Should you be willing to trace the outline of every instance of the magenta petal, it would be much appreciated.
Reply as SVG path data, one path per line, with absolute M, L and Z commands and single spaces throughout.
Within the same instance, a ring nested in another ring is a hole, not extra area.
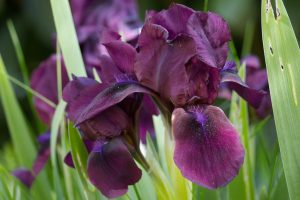
M 75 168 L 75 165 L 72 158 L 71 152 L 68 152 L 64 159 L 64 163 L 70 167 L 73 168 Z
M 148 12 L 146 18 L 147 18 L 146 22 L 149 23 L 156 24 L 162 26 L 168 30 L 169 34 L 169 38 L 167 39 L 174 39 L 178 34 L 185 33 L 186 31 L 186 25 L 189 18 L 195 11 L 183 5 L 177 4 L 173 4 L 166 10 L 165 10 L 155 13 L 157 12 Z
M 152 89 L 160 94 L 164 101 L 171 102 L 176 105 L 184 105 L 189 98 L 187 95 L 188 93 L 188 77 L 185 66 L 188 62 L 196 53 L 196 48 L 193 39 L 184 35 L 179 35 L 172 41 L 167 41 L 168 33 L 162 26 L 151 24 L 146 24 L 143 28 L 138 42 L 140 50 L 135 67 L 135 71 L 138 79 L 142 84 Z
M 231 38 L 228 24 L 226 22 L 223 18 L 215 14 L 210 12 L 206 13 L 202 12 L 195 12 L 189 19 L 187 26 L 188 33 L 195 41 L 197 45 L 198 56 L 200 60 L 211 66 L 215 67 L 222 68 L 226 62 L 228 49 L 228 42 Z
M 132 81 L 130 82 L 122 82 L 111 85 L 113 86 L 108 87 L 97 95 L 93 99 L 89 104 L 82 112 L 76 121 L 76 125 L 78 125 L 84 122 L 85 121 L 97 116 L 99 114 L 110 107 L 115 105 L 119 103 L 125 99 L 127 97 L 132 94 L 137 93 L 144 93 L 154 95 L 153 92 L 146 88 L 138 84 L 137 82 Z
M 63 98 L 68 104 L 67 110 L 68 114 L 68 118 L 72 120 L 72 121 L 76 121 L 79 116 L 81 113 L 94 97 L 98 95 L 107 85 L 105 84 L 100 84 L 96 81 L 92 79 L 79 77 L 68 83 L 65 87 L 63 91 Z
M 75 165 L 72 158 L 71 152 L 68 152 L 64 159 L 64 163 L 70 167 L 73 168 L 75 168 Z M 90 140 L 86 139 L 83 139 L 83 141 L 84 143 L 88 153 L 90 153 L 94 147 L 94 142 Z
M 224 83 L 228 86 L 228 88 L 233 90 L 237 92 L 239 95 L 240 96 L 246 100 L 252 107 L 257 108 L 259 107 L 263 99 L 266 94 L 267 93 L 261 90 L 256 90 L 248 87 L 240 78 L 236 73 L 233 73 L 228 71 L 224 71 L 220 74 L 222 75 L 221 84 L 225 84 Z
M 100 74 L 101 81 L 105 83 L 112 83 L 116 82 L 116 76 L 123 74 L 111 58 L 112 57 L 110 57 L 106 55 L 101 55 L 99 59 L 99 65 L 97 70 L 100 71 L 99 76 Z
M 239 135 L 222 110 L 214 106 L 197 105 L 186 109 L 179 108 L 175 109 L 172 116 L 173 132 L 175 140 L 175 145 L 174 160 L 183 175 L 183 176 L 200 185 L 212 189 L 224 186 L 229 182 L 237 175 L 240 168 L 243 163 L 244 155 L 244 150 L 239 139 Z
M 113 42 L 106 43 L 104 44 L 109 54 L 116 65 L 123 73 L 127 73 L 129 74 L 133 73 L 133 68 L 136 56 L 136 51 L 130 44 L 120 41 L 111 41 Z
M 122 195 L 126 193 L 129 185 L 135 184 L 141 177 L 142 173 L 135 163 L 130 153 L 120 138 L 116 138 L 105 144 L 99 144 L 95 146 L 95 147 L 89 156 L 87 168 L 88 175 L 90 180 L 106 197 L 111 198 L 115 198 Z
M 12 172 L 12 175 L 19 179 L 21 182 L 29 188 L 30 188 L 32 184 L 35 179 L 35 178 L 31 171 L 28 170 L 24 168 L 20 168 L 15 170 Z
M 57 58 L 54 54 L 40 64 L 37 69 L 35 69 L 31 77 L 30 84 L 31 88 L 33 89 L 43 96 L 50 100 L 55 104 L 59 103 L 58 102 L 57 81 L 57 73 L 56 66 Z M 50 125 L 55 109 L 37 97 L 33 97 L 34 105 L 40 117 L 43 122 L 50 126 Z M 64 63 L 62 61 L 61 75 L 62 73 L 62 88 L 66 85 L 68 81 L 68 76 L 65 67 Z

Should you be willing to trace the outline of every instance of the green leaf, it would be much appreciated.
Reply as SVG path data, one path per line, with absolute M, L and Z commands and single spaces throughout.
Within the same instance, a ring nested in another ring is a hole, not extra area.
M 70 121 L 68 124 L 69 143 L 70 141 L 71 153 L 72 157 L 75 167 L 76 168 L 81 182 L 83 187 L 82 187 L 84 191 L 84 196 L 85 194 L 86 198 L 91 199 L 91 195 L 97 193 L 95 187 L 90 184 L 87 174 L 87 167 L 88 153 L 86 148 L 78 131 L 73 125 Z
M 36 150 L 35 145 L 33 141 L 31 133 L 19 104 L 15 95 L 12 87 L 9 81 L 8 75 L 1 57 L 0 55 L 0 95 L 2 104 L 7 122 L 12 140 L 16 154 L 18 160 L 21 166 L 24 166 L 30 168 L 34 159 L 36 154 Z
M 51 161 L 53 174 L 54 185 L 56 193 L 58 199 L 60 199 L 63 197 L 63 193 L 62 188 L 60 182 L 58 164 L 57 166 L 56 149 L 57 139 L 58 137 L 60 126 L 62 122 L 64 119 L 64 112 L 66 107 L 66 103 L 65 102 L 61 100 L 58 105 L 55 111 L 51 124 L 51 131 L 50 148 L 51 154 L 50 152 L 51 157 Z
M 63 55 L 64 59 L 67 69 L 70 80 L 72 74 L 78 76 L 86 76 L 86 73 L 83 61 L 78 42 L 71 12 L 68 0 L 50 0 L 56 29 L 59 43 L 62 50 Z
M 299 67 L 300 59 L 300 53 L 296 38 L 289 18 L 283 3 L 281 0 L 276 1 L 276 17 L 274 16 L 274 12 L 271 3 L 271 1 L 263 0 L 261 14 L 264 51 L 267 68 L 273 111 L 282 160 L 289 193 L 290 199 L 300 199 L 300 178 L 299 174 L 300 170 L 300 157 L 298 151 L 300 144 L 300 136 L 299 132 L 300 128 L 300 81 L 300 71 Z

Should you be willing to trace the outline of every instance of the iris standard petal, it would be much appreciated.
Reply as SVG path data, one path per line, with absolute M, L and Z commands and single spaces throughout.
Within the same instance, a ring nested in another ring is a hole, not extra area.
M 197 105 L 189 107 L 185 110 L 182 108 L 178 108 L 174 110 L 172 118 L 172 126 L 175 142 L 174 160 L 183 175 L 183 176 L 200 185 L 211 189 L 220 187 L 225 185 L 236 176 L 243 162 L 244 156 L 244 151 L 239 138 L 237 131 L 229 121 L 222 110 L 214 106 Z
M 122 195 L 126 193 L 129 185 L 133 185 L 141 178 L 142 172 L 137 166 L 134 161 L 130 153 L 125 145 L 120 138 L 116 138 L 104 144 L 96 144 L 90 155 L 89 155 L 87 168 L 88 176 L 93 185 L 95 185 L 106 197 L 111 198 L 115 198 Z
M 196 12 L 190 17 L 187 23 L 187 31 L 190 36 L 195 40 L 197 46 L 197 50 L 198 54 L 197 55 L 201 61 L 211 66 L 215 67 L 222 68 L 226 62 L 228 50 L 228 43 L 231 38 L 229 27 L 225 20 L 221 17 L 215 14 L 210 12 L 206 13 L 202 12 Z
M 130 44 L 120 41 L 115 40 L 117 41 L 112 41 L 104 44 L 109 54 L 116 65 L 123 73 L 132 74 L 134 73 L 134 69 L 133 69 L 136 57 L 136 51 Z
M 135 65 L 135 70 L 138 80 L 144 85 L 159 93 L 164 101 L 171 102 L 176 105 L 181 105 L 185 104 L 188 98 L 186 95 L 187 93 L 188 76 L 186 72 L 185 66 L 188 62 L 196 53 L 196 49 L 194 45 L 194 41 L 190 37 L 183 35 L 178 36 L 172 41 L 167 41 L 168 33 L 166 29 L 161 26 L 152 24 L 146 24 L 143 28 L 138 43 L 140 50 L 137 57 L 137 61 Z
M 186 25 L 189 18 L 195 11 L 190 8 L 180 4 L 176 4 L 174 3 L 166 10 L 165 10 L 158 12 L 148 12 L 146 18 L 146 23 L 150 23 L 159 25 L 167 29 L 168 33 L 169 31 L 168 39 L 172 40 L 173 39 L 179 34 L 185 33 L 186 31 Z

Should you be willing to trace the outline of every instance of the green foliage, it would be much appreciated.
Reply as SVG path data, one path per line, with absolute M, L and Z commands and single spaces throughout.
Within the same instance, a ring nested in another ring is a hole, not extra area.
M 56 29 L 59 43 L 61 47 L 63 56 L 65 61 L 69 77 L 71 80 L 71 75 L 73 74 L 77 76 L 86 76 L 86 72 L 85 70 L 83 61 L 78 42 L 75 29 L 71 12 L 68 0 L 50 0 Z
M 283 165 L 289 193 L 290 199 L 300 199 L 300 176 L 298 175 L 300 170 L 300 158 L 298 154 L 298 149 L 300 145 L 300 136 L 299 132 L 300 128 L 300 103 L 299 99 L 300 89 L 300 72 L 299 68 L 300 58 L 300 53 L 296 38 L 289 18 L 282 1 L 278 0 L 276 2 L 276 10 L 274 11 L 271 4 L 271 1 L 263 0 L 261 13 L 262 21 L 262 27 L 264 51 L 268 74 L 271 97 L 277 133 Z
M 20 165 L 30 168 L 34 159 L 36 154 L 36 150 L 35 145 L 32 138 L 31 131 L 25 118 L 15 95 L 12 87 L 9 81 L 8 75 L 1 57 L 0 58 L 0 95 L 2 104 L 7 122 L 12 139 L 15 150 L 16 155 Z

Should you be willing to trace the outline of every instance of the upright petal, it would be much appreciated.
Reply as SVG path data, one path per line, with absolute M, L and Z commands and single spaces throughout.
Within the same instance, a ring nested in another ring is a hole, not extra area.
M 188 99 L 187 92 L 188 77 L 185 66 L 191 58 L 195 55 L 196 51 L 193 40 L 189 37 L 184 35 L 177 36 L 173 41 L 167 41 L 168 33 L 164 28 L 158 25 L 146 24 L 143 28 L 138 43 L 140 50 L 135 67 L 135 71 L 138 79 L 142 84 L 152 89 L 160 94 L 164 101 L 171 102 L 176 105 L 184 105 Z
M 150 23 L 159 25 L 167 29 L 168 33 L 169 31 L 168 39 L 172 40 L 173 39 L 179 34 L 185 33 L 186 31 L 186 25 L 189 18 L 195 11 L 183 5 L 174 3 L 166 10 L 165 10 L 158 12 L 148 12 L 146 18 L 146 23 Z
M 118 138 L 116 138 L 105 144 L 100 144 L 96 145 L 89 156 L 87 168 L 88 176 L 91 181 L 106 197 L 111 198 L 115 198 L 122 195 L 126 193 L 129 185 L 135 184 L 141 177 L 142 173 L 135 163 L 130 153 L 124 143 Z
M 226 22 L 223 18 L 215 14 L 210 12 L 206 13 L 202 12 L 196 12 L 189 18 L 187 26 L 188 34 L 195 40 L 197 47 L 198 56 L 200 60 L 204 62 L 208 65 L 215 67 L 222 68 L 226 62 L 228 50 L 228 42 L 231 38 L 228 24 Z
M 200 185 L 212 189 L 224 186 L 236 176 L 243 162 L 244 156 L 244 151 L 239 138 L 237 131 L 229 121 L 222 110 L 214 106 L 197 105 L 189 107 L 185 110 L 182 108 L 178 108 L 174 110 L 172 118 L 172 127 L 175 140 L 175 145 L 174 160 L 183 175 L 183 176 Z
M 105 46 L 112 59 L 118 68 L 124 73 L 132 74 L 134 71 L 133 67 L 135 62 L 136 56 L 136 51 L 130 44 L 120 41 L 112 41 L 108 43 L 104 43 Z

